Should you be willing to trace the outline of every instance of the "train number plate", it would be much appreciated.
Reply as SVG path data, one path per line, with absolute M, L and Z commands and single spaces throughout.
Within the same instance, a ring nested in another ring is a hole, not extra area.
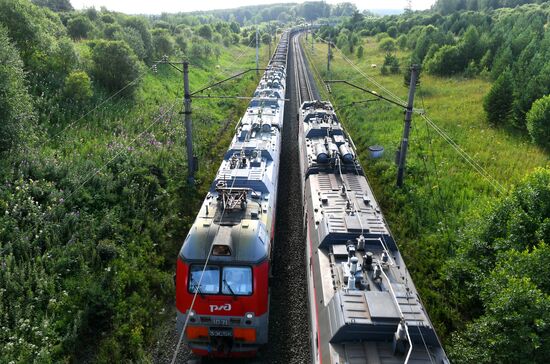
M 223 326 L 228 326 L 229 324 L 229 320 L 227 319 L 213 319 L 212 321 L 214 325 Z
M 209 328 L 209 334 L 210 336 L 219 337 L 231 337 L 232 335 L 232 329 L 230 328 Z

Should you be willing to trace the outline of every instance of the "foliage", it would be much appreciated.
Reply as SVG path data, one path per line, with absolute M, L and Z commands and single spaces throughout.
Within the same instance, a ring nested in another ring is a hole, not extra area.
M 363 57 L 364 53 L 364 49 L 362 45 L 357 48 L 357 53 L 356 55 L 358 59 L 364 58 Z
M 83 15 L 80 15 L 70 19 L 67 24 L 67 29 L 72 38 L 75 39 L 87 38 L 89 32 L 93 29 L 93 25 L 89 18 Z
M 156 59 L 161 59 L 164 55 L 169 56 L 173 54 L 174 48 L 174 41 L 171 36 L 169 31 L 165 29 L 156 29 L 152 32 L 153 40 L 153 44 L 154 52 Z
M 64 92 L 65 96 L 79 103 L 84 103 L 90 100 L 93 95 L 91 81 L 87 73 L 83 71 L 75 71 L 70 73 L 67 77 L 65 81 Z
M 0 25 L 0 118 L 2 121 L 0 124 L 0 153 L 8 151 L 18 144 L 24 133 L 29 133 L 29 128 L 34 115 L 32 109 L 31 100 L 26 87 L 25 80 L 25 76 L 22 68 L 23 64 L 20 58 L 17 50 L 11 43 L 7 35 L 6 29 Z
M 58 12 L 66 11 L 70 11 L 74 10 L 69 0 L 32 0 L 33 3 L 39 6 L 47 7 L 53 11 Z
M 539 169 L 527 178 L 508 196 L 494 206 L 481 221 L 473 221 L 464 229 L 464 233 L 458 244 L 456 256 L 449 260 L 444 270 L 452 287 L 462 287 L 464 294 L 457 296 L 463 309 L 471 309 L 470 313 L 478 312 L 479 317 L 467 325 L 465 331 L 456 334 L 450 351 L 453 361 L 468 363 L 472 362 L 489 363 L 497 362 L 515 363 L 527 358 L 535 362 L 544 362 L 549 350 L 550 328 L 550 285 L 548 279 L 550 273 L 548 261 L 550 254 L 547 242 L 550 238 L 550 169 Z
M 198 29 L 198 30 L 197 34 L 202 37 L 208 40 L 211 40 L 212 38 L 212 28 L 207 24 L 203 25 Z
M 399 61 L 396 56 L 390 53 L 386 53 L 384 60 L 383 66 L 381 70 L 382 73 L 385 74 L 390 73 L 395 74 L 399 73 L 400 68 L 399 65 Z
M 527 127 L 532 140 L 539 145 L 548 149 L 550 149 L 550 94 L 534 102 L 530 110 L 527 114 Z
M 397 49 L 395 40 L 389 37 L 381 40 L 380 39 L 379 45 L 379 49 L 386 52 L 393 52 Z
M 511 72 L 506 69 L 496 81 L 489 92 L 484 99 L 483 107 L 487 115 L 487 118 L 489 122 L 495 125 L 501 125 L 506 124 L 509 120 L 511 115 L 513 99 L 513 88 Z
M 110 41 L 100 40 L 93 46 L 94 76 L 102 85 L 112 92 L 117 91 L 127 86 L 137 78 L 139 73 L 139 66 L 138 59 L 128 45 L 121 41 Z M 127 94 L 131 94 L 135 87 L 135 82 L 127 90 Z

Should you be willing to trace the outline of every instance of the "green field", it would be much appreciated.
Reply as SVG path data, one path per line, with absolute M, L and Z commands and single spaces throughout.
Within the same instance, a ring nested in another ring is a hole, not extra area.
M 468 79 L 460 77 L 448 78 L 434 77 L 423 72 L 415 100 L 415 108 L 424 109 L 428 117 L 442 129 L 502 187 L 502 193 L 469 164 L 417 114 L 413 116 L 404 189 L 399 189 L 395 186 L 397 169 L 393 160 L 403 132 L 403 109 L 383 101 L 351 104 L 375 97 L 342 84 L 332 84 L 330 96 L 322 86 L 322 98 L 330 98 L 355 142 L 361 161 L 398 243 L 432 319 L 443 339 L 447 339 L 449 331 L 461 327 L 463 318 L 454 309 L 452 299 L 442 293 L 445 289 L 441 278 L 441 267 L 445 260 L 452 255 L 462 227 L 470 219 L 475 219 L 483 208 L 492 204 L 496 197 L 504 195 L 527 174 L 539 166 L 549 166 L 549 157 L 543 150 L 533 145 L 526 135 L 509 129 L 492 127 L 486 122 L 481 101 L 490 87 L 490 83 L 480 78 Z M 407 99 L 408 87 L 404 87 L 403 68 L 408 64 L 409 52 L 397 51 L 402 73 L 394 75 L 381 75 L 380 68 L 383 64 L 385 53 L 379 49 L 373 36 L 361 39 L 365 52 L 361 60 L 352 55 L 348 56 L 361 70 L 403 100 Z M 338 50 L 333 50 L 330 78 L 345 80 L 387 96 L 386 92 L 378 88 L 349 65 Z M 316 41 L 313 52 L 310 44 L 305 48 L 317 80 L 327 78 L 327 44 Z M 376 144 L 385 147 L 384 157 L 376 161 L 369 158 L 368 147 Z

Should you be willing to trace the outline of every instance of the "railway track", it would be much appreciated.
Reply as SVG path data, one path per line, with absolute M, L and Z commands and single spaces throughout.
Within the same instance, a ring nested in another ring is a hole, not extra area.
M 292 42 L 292 48 L 294 55 L 293 61 L 295 66 L 294 70 L 296 93 L 296 100 L 298 105 L 300 105 L 306 101 L 310 101 L 315 99 L 319 99 L 317 90 L 310 74 L 304 54 L 299 42 L 300 36 L 299 34 L 293 37 Z

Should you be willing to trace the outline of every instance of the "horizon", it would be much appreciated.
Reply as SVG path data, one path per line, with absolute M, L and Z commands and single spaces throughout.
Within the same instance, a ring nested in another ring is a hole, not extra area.
M 158 0 L 154 2 L 144 2 L 136 3 L 131 0 L 70 0 L 73 7 L 78 10 L 89 8 L 97 8 L 104 7 L 111 11 L 120 12 L 130 14 L 156 15 L 164 13 L 184 13 L 200 11 L 225 10 L 229 10 L 247 6 L 280 4 L 289 3 L 303 3 L 308 1 L 276 0 L 269 3 L 263 3 L 259 0 L 215 0 L 204 2 L 197 2 L 189 3 L 179 0 Z M 403 11 L 407 4 L 407 0 L 388 0 L 383 2 L 379 2 L 367 0 L 346 1 L 353 4 L 361 11 L 366 10 L 374 11 L 379 10 Z M 412 6 L 413 10 L 425 10 L 430 8 L 434 4 L 436 0 L 417 0 L 412 2 Z M 341 0 L 330 0 L 325 2 L 332 5 L 345 2 Z M 377 6 L 382 3 L 384 6 Z

